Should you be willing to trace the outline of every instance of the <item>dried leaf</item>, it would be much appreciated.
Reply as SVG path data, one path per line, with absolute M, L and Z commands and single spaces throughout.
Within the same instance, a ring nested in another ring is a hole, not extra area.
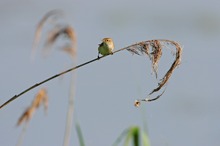
M 66 52 L 72 57 L 75 57 L 76 53 L 76 36 L 75 32 L 73 28 L 69 26 L 65 26 L 67 27 L 64 27 L 62 31 L 65 36 L 68 36 L 66 37 L 70 40 L 70 44 L 67 44 L 62 48 L 61 49 Z
M 48 99 L 46 89 L 41 89 L 37 94 L 33 102 L 32 103 L 32 107 L 38 108 L 42 102 L 47 102 L 47 97 Z
M 76 36 L 75 32 L 71 26 L 65 25 L 57 22 L 52 25 L 51 24 L 51 29 L 48 31 L 46 39 L 44 46 L 44 52 L 48 52 L 48 50 L 52 48 L 51 46 L 56 42 L 58 38 L 67 38 L 68 42 L 63 45 L 63 47 L 59 47 L 63 50 L 69 54 L 70 56 L 75 57 L 76 53 Z M 57 20 L 56 18 L 59 16 L 63 16 L 63 15 L 62 11 L 56 10 L 52 10 L 45 15 L 39 23 L 36 30 L 35 35 L 35 37 L 32 50 L 32 56 L 33 54 L 33 53 L 39 44 L 43 27 L 48 20 Z
M 170 42 L 170 44 L 175 46 L 176 48 L 176 57 L 174 61 L 171 66 L 167 72 L 158 84 L 158 87 L 153 90 L 149 95 L 153 94 L 153 93 L 158 91 L 167 83 L 169 79 L 176 67 L 180 65 L 181 61 L 182 52 L 182 48 L 181 48 L 180 44 L 179 44 L 176 42 L 172 42 L 174 41 Z
M 63 37 L 68 39 L 70 41 L 67 43 L 62 47 L 60 48 L 69 54 L 73 57 L 76 55 L 76 36 L 74 31 L 72 27 L 68 26 L 63 26 L 57 25 L 59 26 L 55 26 L 48 34 L 47 39 L 45 43 L 45 50 L 46 50 L 50 49 L 52 45 L 56 42 L 57 39 Z
M 182 48 L 179 43 L 175 42 L 176 41 L 164 40 L 150 40 L 148 41 L 140 42 L 127 47 L 122 49 L 125 49 L 134 54 L 140 55 L 145 54 L 149 57 L 152 63 L 152 68 L 157 78 L 157 74 L 159 61 L 162 55 L 162 48 L 167 46 L 168 45 L 174 46 L 176 49 L 175 59 L 171 66 L 163 77 L 158 84 L 158 88 L 157 86 L 152 92 L 150 92 L 148 96 L 152 95 L 152 94 L 161 90 L 161 88 L 165 86 L 172 74 L 175 69 L 181 62 L 182 52 Z M 161 96 L 162 96 L 165 91 L 165 88 L 164 91 L 160 94 L 154 98 L 151 99 L 147 98 L 135 101 L 135 106 L 139 106 L 141 104 L 138 102 L 143 101 L 153 101 L 157 99 Z
M 62 48 L 60 49 L 63 51 L 70 55 L 70 56 L 74 58 L 76 54 L 76 50 L 73 46 L 69 45 L 67 45 Z
M 45 111 L 47 110 L 48 106 L 48 98 L 47 94 L 46 89 L 43 88 L 40 90 L 39 91 L 32 102 L 32 103 L 25 111 L 19 119 L 17 123 L 18 127 L 21 123 L 26 122 L 28 122 L 30 120 L 34 113 L 37 108 L 40 108 L 38 107 L 42 104 L 44 104 Z
M 66 34 L 73 44 L 76 44 L 76 36 L 74 31 L 72 27 L 68 26 L 66 26 L 65 28 L 64 26 L 63 33 L 64 34 Z
M 44 45 L 45 46 L 44 49 L 47 50 L 45 49 L 50 49 L 53 44 L 54 44 L 57 39 L 61 34 L 61 30 L 60 26 L 54 26 L 56 27 L 52 27 L 54 28 L 48 32 L 47 35 L 46 41 Z
M 21 123 L 29 121 L 33 115 L 35 111 L 35 108 L 31 107 L 28 107 L 19 119 L 17 123 L 17 125 L 18 127 Z
M 157 79 L 158 64 L 160 59 L 162 55 L 162 46 L 158 40 L 154 40 L 154 42 L 153 40 L 151 44 L 152 48 L 152 53 L 151 51 L 150 56 L 152 63 L 152 68 L 154 73 L 155 73 Z

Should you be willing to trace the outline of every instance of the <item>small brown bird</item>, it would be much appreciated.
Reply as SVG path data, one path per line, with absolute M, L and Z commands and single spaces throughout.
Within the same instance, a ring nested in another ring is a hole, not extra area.
M 98 51 L 98 57 L 99 59 L 99 54 L 103 55 L 103 56 L 111 54 L 113 54 L 114 44 L 112 39 L 110 38 L 105 38 L 101 40 L 103 41 L 101 42 L 103 43 L 99 44 Z

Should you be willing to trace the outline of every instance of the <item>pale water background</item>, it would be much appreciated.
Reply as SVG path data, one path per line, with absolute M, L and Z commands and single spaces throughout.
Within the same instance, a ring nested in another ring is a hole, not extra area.
M 96 57 L 98 44 L 103 37 L 110 37 L 114 39 L 116 48 L 120 48 L 139 41 L 162 38 L 178 41 L 183 45 L 183 57 L 181 66 L 175 71 L 169 82 L 167 90 L 161 98 L 155 102 L 144 104 L 139 108 L 134 108 L 133 103 L 136 98 L 143 97 L 155 87 L 155 81 L 150 72 L 150 63 L 143 57 L 133 56 L 127 52 L 119 53 L 77 70 L 75 106 L 75 119 L 80 123 L 85 140 L 87 146 L 110 146 L 124 129 L 132 125 L 143 126 L 143 121 L 147 122 L 149 136 L 152 146 L 197 146 L 202 145 L 218 146 L 220 142 L 220 104 L 219 83 L 220 67 L 219 63 L 220 45 L 220 1 L 216 0 L 205 1 L 201 0 L 193 1 L 189 0 L 181 1 L 170 0 L 164 1 L 140 0 L 136 1 L 116 0 L 110 1 L 100 0 L 86 1 L 74 0 L 70 1 L 48 0 L 39 1 L 23 0 L 0 0 L 0 60 L 1 64 L 0 75 L 0 103 L 1 103 L 33 84 L 72 66 L 72 62 L 69 56 L 57 49 L 53 50 L 49 57 L 44 58 L 38 49 L 34 63 L 30 58 L 32 44 L 36 25 L 45 13 L 53 9 L 62 9 L 66 15 L 65 20 L 77 31 L 78 47 L 78 63 L 82 63 Z M 49 109 L 46 117 L 41 107 L 30 122 L 24 140 L 23 146 L 62 146 L 64 131 L 70 80 L 70 73 L 60 78 L 56 79 L 45 84 L 41 87 L 47 87 L 49 94 Z M 19 117 L 30 103 L 39 88 L 37 88 L 19 98 L 0 111 L 0 146 L 11 146 L 15 145 L 23 128 L 15 126 Z M 79 145 L 74 126 L 71 138 L 71 145 Z M 161 66 L 161 71 L 167 71 L 165 67 Z

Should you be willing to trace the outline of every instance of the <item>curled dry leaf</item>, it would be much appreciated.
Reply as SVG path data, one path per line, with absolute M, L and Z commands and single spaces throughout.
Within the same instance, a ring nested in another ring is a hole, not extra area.
M 157 78 L 158 64 L 160 59 L 162 55 L 162 49 L 165 47 L 167 47 L 167 45 L 174 46 L 176 50 L 175 57 L 175 58 L 171 66 L 163 77 L 158 84 L 158 86 L 154 89 L 147 95 L 149 96 L 156 92 L 160 91 L 162 87 L 164 87 L 170 78 L 173 72 L 178 65 L 180 65 L 181 61 L 182 53 L 182 48 L 179 43 L 169 40 L 148 40 L 150 41 L 145 41 L 134 44 L 125 48 L 123 48 L 134 54 L 140 55 L 145 54 L 149 57 L 152 63 L 152 68 Z M 153 101 L 159 98 L 165 91 L 165 88 L 164 91 L 160 94 L 154 98 L 150 99 L 147 98 L 135 101 L 135 105 L 139 105 L 140 104 L 136 104 L 140 101 Z
M 36 109 L 39 108 L 39 107 L 42 103 L 44 106 L 45 111 L 47 110 L 48 106 L 48 98 L 46 89 L 42 88 L 44 89 L 39 90 L 39 91 L 36 95 L 33 101 L 32 102 L 32 103 L 25 111 L 19 119 L 17 123 L 18 127 L 21 123 L 25 122 L 28 122 L 32 117 Z
M 45 43 L 45 49 L 47 49 L 51 48 L 51 47 L 55 42 L 58 38 L 63 37 L 68 39 L 70 41 L 64 45 L 61 49 L 69 54 L 73 57 L 76 55 L 76 36 L 73 28 L 69 26 L 62 26 L 58 25 L 56 26 L 48 33 L 46 42 Z
M 173 42 L 172 40 L 171 45 L 174 45 L 176 48 L 176 56 L 174 61 L 169 69 L 164 76 L 160 81 L 158 84 L 158 87 L 153 90 L 150 94 L 150 95 L 154 93 L 155 92 L 159 91 L 168 81 L 176 67 L 180 65 L 181 61 L 182 53 L 182 49 L 180 45 L 176 42 Z

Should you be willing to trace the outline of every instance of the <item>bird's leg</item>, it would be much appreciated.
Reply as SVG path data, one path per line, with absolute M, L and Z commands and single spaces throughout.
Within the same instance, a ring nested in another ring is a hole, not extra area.
M 100 59 L 99 52 L 98 53 L 97 59 Z

